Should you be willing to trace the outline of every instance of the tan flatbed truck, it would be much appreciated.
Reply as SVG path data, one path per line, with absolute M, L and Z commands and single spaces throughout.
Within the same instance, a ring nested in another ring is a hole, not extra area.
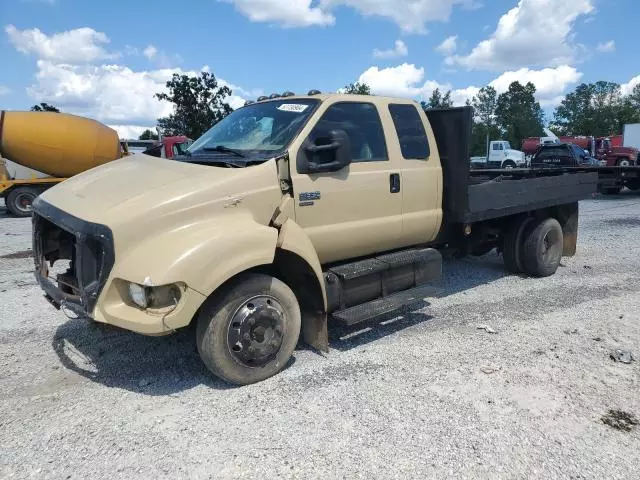
M 238 109 L 195 141 L 178 161 L 159 163 L 153 158 L 120 159 L 78 175 L 44 192 L 33 204 L 33 239 L 37 278 L 53 306 L 109 324 L 147 335 L 169 334 L 196 321 L 196 341 L 202 360 L 214 374 L 234 384 L 250 384 L 274 375 L 286 366 L 300 336 L 317 350 L 328 351 L 328 323 L 352 325 L 375 319 L 433 296 L 433 283 L 441 277 L 443 248 L 466 254 L 482 254 L 496 247 L 502 252 L 507 270 L 537 276 L 552 275 L 563 257 L 575 255 L 578 225 L 578 202 L 597 191 L 597 173 L 543 170 L 509 176 L 509 171 L 470 173 L 469 143 L 473 111 L 468 107 L 424 112 L 413 100 L 310 92 L 305 96 L 284 95 L 255 102 Z M 62 273 L 53 274 L 53 262 L 62 262 Z

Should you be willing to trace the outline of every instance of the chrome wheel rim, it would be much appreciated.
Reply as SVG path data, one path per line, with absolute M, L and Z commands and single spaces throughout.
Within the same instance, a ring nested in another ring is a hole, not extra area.
M 235 361 L 246 367 L 255 368 L 263 366 L 275 358 L 282 346 L 286 326 L 285 317 L 285 310 L 277 299 L 268 295 L 258 295 L 250 298 L 242 303 L 234 313 L 229 324 L 227 335 L 227 341 L 229 352 Z

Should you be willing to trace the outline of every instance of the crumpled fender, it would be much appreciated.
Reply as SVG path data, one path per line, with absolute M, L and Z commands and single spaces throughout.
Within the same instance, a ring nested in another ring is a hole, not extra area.
M 308 236 L 300 226 L 291 219 L 287 219 L 281 227 L 277 241 L 278 248 L 294 253 L 303 259 L 311 268 L 315 274 L 317 280 L 322 294 L 322 303 L 325 311 L 327 307 L 327 298 L 323 274 L 317 253 L 311 241 Z
M 293 268 L 299 274 L 301 270 L 310 274 L 309 267 L 315 276 L 317 281 L 316 286 L 305 284 L 302 288 L 299 298 L 304 298 L 302 322 L 302 334 L 305 342 L 320 351 L 329 352 L 327 312 L 327 297 L 322 269 L 315 249 L 306 233 L 295 221 L 289 218 L 281 224 L 277 243 L 278 251 L 290 252 L 299 258 Z M 307 263 L 304 266 L 301 262 Z
M 112 272 L 112 276 L 143 284 L 163 285 L 183 281 L 189 287 L 204 295 L 208 296 L 227 280 L 240 272 L 256 266 L 269 264 L 273 262 L 278 234 L 275 228 L 259 224 L 253 218 L 250 212 L 235 210 L 230 213 L 181 226 L 156 236 L 151 236 L 131 250 L 124 252 L 122 258 L 116 259 L 117 270 Z

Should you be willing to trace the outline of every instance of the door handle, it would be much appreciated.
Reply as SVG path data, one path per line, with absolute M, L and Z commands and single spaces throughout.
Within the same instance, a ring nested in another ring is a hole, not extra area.
M 390 174 L 390 192 L 392 193 L 396 193 L 400 192 L 400 175 L 397 173 L 394 173 Z

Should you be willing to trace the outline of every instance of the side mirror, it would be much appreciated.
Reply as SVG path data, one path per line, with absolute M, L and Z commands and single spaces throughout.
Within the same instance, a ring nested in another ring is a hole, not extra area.
M 317 138 L 314 143 L 308 140 L 303 144 L 297 160 L 298 173 L 305 173 L 310 174 L 315 173 L 332 172 L 340 170 L 351 163 L 351 150 L 350 139 L 344 130 L 331 130 L 326 137 Z

